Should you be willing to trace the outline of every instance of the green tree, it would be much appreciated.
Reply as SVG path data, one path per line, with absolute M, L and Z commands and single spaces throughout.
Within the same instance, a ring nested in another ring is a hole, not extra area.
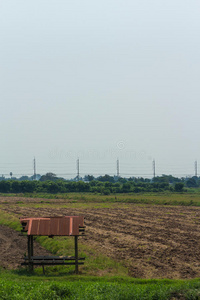
M 59 187 L 57 183 L 56 182 L 48 181 L 46 184 L 47 192 L 50 193 L 58 193 L 59 191 Z
M 198 185 L 196 178 L 197 177 L 191 177 L 193 178 L 189 178 L 186 182 L 187 187 L 197 187 Z
M 92 175 L 85 175 L 84 177 L 84 181 L 89 181 L 90 182 L 94 180 L 96 178 Z
M 11 192 L 11 182 L 9 181 L 4 180 L 0 182 L 0 192 L 5 193 Z
M 34 192 L 36 186 L 34 181 L 24 180 L 25 181 L 21 181 L 21 192 L 26 193 L 30 193 Z
M 56 174 L 50 172 L 48 173 L 44 174 L 46 175 L 41 176 L 40 181 L 55 181 L 59 178 L 56 177 Z
M 12 192 L 17 193 L 21 192 L 21 182 L 17 181 L 13 181 L 11 184 L 11 188 Z
M 177 183 L 176 183 L 174 187 L 175 191 L 178 192 L 182 192 L 184 187 L 184 184 L 181 182 Z
M 115 181 L 114 177 L 107 174 L 103 176 L 99 176 L 97 179 L 98 181 L 105 182 L 110 182 L 114 183 Z

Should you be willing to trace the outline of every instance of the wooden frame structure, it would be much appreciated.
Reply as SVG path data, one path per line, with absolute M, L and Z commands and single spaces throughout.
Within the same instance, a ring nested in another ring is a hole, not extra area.
M 78 258 L 78 238 L 80 235 L 84 235 L 85 230 L 84 221 L 84 217 L 80 216 L 66 216 L 64 217 L 56 217 L 34 218 L 20 218 L 22 228 L 21 232 L 27 232 L 27 241 L 28 255 L 24 259 L 25 261 L 21 264 L 29 266 L 29 270 L 31 273 L 34 269 L 34 265 L 42 265 L 43 269 L 43 273 L 45 274 L 44 265 L 75 265 L 75 273 L 78 274 L 78 266 L 84 264 L 83 260 L 86 258 Z M 51 237 L 56 236 L 74 236 L 74 256 L 34 256 L 33 237 L 35 236 L 47 236 Z

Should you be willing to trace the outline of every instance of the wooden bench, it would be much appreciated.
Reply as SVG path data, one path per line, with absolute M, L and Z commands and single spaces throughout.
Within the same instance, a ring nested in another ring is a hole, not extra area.
M 82 265 L 85 263 L 82 261 L 86 259 L 83 257 L 76 259 L 75 256 L 31 256 L 30 258 L 25 256 L 24 261 L 21 265 L 24 265 L 33 267 L 35 265 L 41 265 L 43 268 L 43 273 L 45 274 L 44 266 L 47 265 L 51 266 L 60 265 Z

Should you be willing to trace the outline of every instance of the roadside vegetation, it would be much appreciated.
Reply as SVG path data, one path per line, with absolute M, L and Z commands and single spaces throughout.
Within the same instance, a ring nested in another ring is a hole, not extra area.
M 25 299 L 39 300 L 43 299 L 48 300 L 70 299 L 79 300 L 131 300 L 139 300 L 144 299 L 153 300 L 158 299 L 162 300 L 173 299 L 199 299 L 200 295 L 200 280 L 191 280 L 187 281 L 183 280 L 146 280 L 127 278 L 114 277 L 112 278 L 104 278 L 73 276 L 60 276 L 56 277 L 50 276 L 43 276 L 24 274 L 17 272 L 0 270 L 0 299 L 18 300 Z

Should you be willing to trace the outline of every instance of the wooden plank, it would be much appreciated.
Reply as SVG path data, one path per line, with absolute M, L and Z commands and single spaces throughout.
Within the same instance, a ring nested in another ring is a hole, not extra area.
M 66 256 L 66 257 L 50 256 L 31 256 L 31 260 L 75 260 L 75 257 L 71 256 L 72 257 Z M 79 258 L 77 259 L 79 260 L 85 260 L 85 258 L 83 257 Z M 28 260 L 28 257 L 26 257 L 23 259 Z
M 76 265 L 76 263 L 77 262 L 43 262 L 39 261 L 41 262 L 32 262 L 32 265 Z M 20 264 L 22 265 L 29 265 L 29 262 L 24 262 L 22 263 Z M 78 262 L 77 264 L 79 265 L 83 265 L 85 263 L 83 262 Z
M 73 231 L 72 229 L 71 235 L 75 236 L 78 235 L 79 235 L 79 226 L 80 224 L 79 217 L 74 217 L 72 218 L 73 222 Z
M 40 219 L 39 222 L 39 227 L 37 235 L 45 236 L 46 234 L 47 236 L 51 235 L 50 232 L 50 219 Z

